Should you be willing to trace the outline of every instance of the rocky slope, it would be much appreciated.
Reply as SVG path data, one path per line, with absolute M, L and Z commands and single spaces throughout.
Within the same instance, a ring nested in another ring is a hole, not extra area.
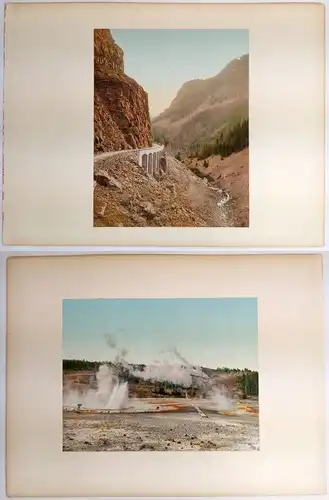
M 171 104 L 167 109 L 152 121 L 152 128 L 155 136 L 167 138 L 170 142 L 171 150 L 174 154 L 178 151 L 188 151 L 190 146 L 194 143 L 211 141 L 213 136 L 225 127 L 248 117 L 249 97 L 249 56 L 245 55 L 232 61 L 217 75 L 211 78 L 202 80 L 193 80 L 184 84 Z
M 197 176 L 188 168 L 167 154 L 167 169 L 163 175 L 154 177 L 150 175 L 138 165 L 132 153 L 124 153 L 94 162 L 94 226 L 101 227 L 157 227 L 222 227 L 231 226 L 233 218 L 230 207 L 230 203 L 220 204 L 222 199 L 227 200 L 220 188 L 209 186 L 208 181 Z M 106 179 L 105 186 L 101 179 Z
M 215 155 L 210 157 L 205 160 L 200 160 L 196 158 L 186 158 L 183 163 L 195 173 L 201 177 L 205 176 L 211 179 L 211 185 L 222 189 L 231 194 L 231 201 L 230 205 L 232 216 L 232 222 L 235 227 L 249 227 L 249 147 L 237 153 L 233 154 L 228 157 L 223 159 L 220 155 Z
M 147 93 L 137 82 L 124 73 L 124 55 L 122 50 L 115 42 L 109 30 L 105 29 L 95 29 L 94 34 L 94 153 L 100 152 L 147 147 L 151 145 L 151 131 Z

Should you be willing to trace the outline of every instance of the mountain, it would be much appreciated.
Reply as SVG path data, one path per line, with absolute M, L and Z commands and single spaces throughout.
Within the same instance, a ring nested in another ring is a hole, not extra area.
M 94 34 L 94 153 L 140 148 L 151 146 L 152 141 L 151 134 L 151 128 L 147 93 L 136 81 L 124 73 L 124 52 L 115 42 L 110 31 L 106 29 L 95 29 Z
M 180 89 L 169 107 L 152 121 L 152 135 L 159 140 L 168 139 L 171 153 L 182 151 L 186 153 L 191 152 L 191 148 L 197 143 L 204 144 L 213 141 L 218 133 L 248 117 L 249 103 L 249 55 L 247 54 L 230 62 L 220 73 L 213 77 L 206 79 L 198 79 L 187 82 Z

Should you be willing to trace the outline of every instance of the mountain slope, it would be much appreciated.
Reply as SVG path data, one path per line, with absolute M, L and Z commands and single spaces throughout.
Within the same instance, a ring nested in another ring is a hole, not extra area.
M 235 227 L 249 227 L 249 147 L 233 154 L 226 158 L 222 158 L 219 154 L 211 156 L 205 160 L 200 160 L 196 158 L 187 158 L 183 161 L 186 166 L 198 175 L 210 176 L 212 180 L 212 186 L 222 189 L 230 193 L 231 197 L 230 209 L 231 211 L 231 219 Z
M 218 204 L 224 197 L 227 201 L 227 197 L 220 188 L 212 187 L 197 176 L 188 168 L 170 156 L 166 155 L 167 166 L 165 175 L 155 177 L 150 175 L 136 163 L 131 153 L 123 153 L 122 155 L 111 156 L 94 164 L 94 170 L 96 179 L 98 174 L 110 176 L 111 185 L 107 187 L 100 182 L 95 180 L 94 187 L 94 226 L 101 227 L 204 227 L 226 227 L 231 225 L 230 202 L 224 205 Z
M 134 80 L 124 74 L 124 57 L 123 50 L 117 45 L 108 29 L 95 29 L 94 34 L 94 152 L 114 151 L 147 147 L 151 145 L 151 128 L 148 103 L 148 96 L 144 89 Z
M 189 151 L 193 143 L 211 141 L 214 135 L 225 126 L 232 125 L 241 120 L 248 117 L 249 99 L 249 55 L 245 55 L 240 58 L 233 60 L 216 76 L 203 80 L 194 80 L 184 83 L 169 107 L 152 121 L 152 130 L 154 136 L 167 138 L 170 143 L 170 148 L 172 153 L 179 151 Z

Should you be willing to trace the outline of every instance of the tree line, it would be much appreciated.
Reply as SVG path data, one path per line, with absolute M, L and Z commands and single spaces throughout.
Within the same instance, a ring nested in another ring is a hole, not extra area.
M 70 359 L 62 359 L 62 366 L 64 371 L 97 370 L 102 364 L 106 364 L 112 366 L 114 362 L 108 361 L 91 361 L 83 359 L 82 360 Z M 144 364 L 130 364 L 134 369 L 142 371 L 145 369 L 146 365 Z
M 199 159 L 205 159 L 213 155 L 219 155 L 223 158 L 225 158 L 244 149 L 249 146 L 249 119 L 245 119 L 228 128 L 226 128 L 219 133 L 211 142 L 205 144 L 201 142 L 196 142 L 189 147 L 185 144 L 179 145 L 181 150 L 183 147 L 184 152 L 178 151 L 174 157 L 181 162 L 186 155 L 190 157 L 196 157 Z M 162 144 L 166 147 L 171 145 L 170 141 L 167 137 L 157 134 L 153 134 L 153 142 Z
M 259 376 L 257 371 L 251 370 L 247 368 L 241 369 L 234 368 L 234 369 L 226 367 L 218 367 L 215 371 L 222 373 L 238 373 L 237 380 L 237 385 L 243 396 L 245 398 L 249 396 L 258 396 L 258 380 Z
M 242 393 L 244 398 L 246 398 L 249 396 L 258 396 L 259 394 L 259 376 L 257 371 L 247 371 L 249 372 L 245 372 L 238 377 L 238 386 Z
M 68 359 L 63 359 L 62 364 L 62 366 L 63 370 L 68 371 L 92 370 L 97 370 L 102 363 L 103 362 L 95 361 L 90 361 L 83 359 L 84 360 Z M 110 364 L 110 361 L 105 363 Z
M 155 143 L 163 145 L 166 147 L 168 146 L 170 142 L 169 139 L 164 136 L 153 133 L 152 138 L 152 143 Z
M 242 368 L 244 369 L 238 368 L 220 367 L 219 366 L 216 370 L 217 372 L 230 373 L 234 373 L 253 372 L 253 371 L 247 368 Z
M 245 119 L 231 127 L 226 132 L 222 131 L 218 135 L 213 142 L 206 144 L 195 143 L 191 148 L 191 157 L 196 157 L 200 159 L 204 159 L 213 155 L 219 155 L 223 158 L 225 158 L 244 149 L 249 146 L 249 119 Z
M 71 371 L 87 370 L 98 369 L 100 365 L 104 364 L 113 365 L 113 362 L 109 361 L 91 361 L 83 359 L 63 359 L 62 362 L 64 370 Z M 230 373 L 239 372 L 245 372 L 254 373 L 253 371 L 247 368 L 242 369 L 238 368 L 230 368 L 225 366 L 223 367 L 217 367 L 215 371 L 222 372 Z M 146 365 L 142 363 L 129 364 L 136 370 L 144 371 Z

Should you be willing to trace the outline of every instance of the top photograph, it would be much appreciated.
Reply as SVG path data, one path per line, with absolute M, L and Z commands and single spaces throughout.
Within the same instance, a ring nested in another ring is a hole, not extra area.
M 124 30 L 95 29 L 94 34 L 94 226 L 99 227 L 123 226 L 228 227 L 249 227 L 249 30 Z
M 7 5 L 5 20 L 3 151 L 3 246 L 84 246 L 206 249 L 219 247 L 228 249 L 325 248 L 325 59 L 324 10 L 321 4 L 199 4 L 197 11 L 192 3 L 64 3 L 14 3 Z

